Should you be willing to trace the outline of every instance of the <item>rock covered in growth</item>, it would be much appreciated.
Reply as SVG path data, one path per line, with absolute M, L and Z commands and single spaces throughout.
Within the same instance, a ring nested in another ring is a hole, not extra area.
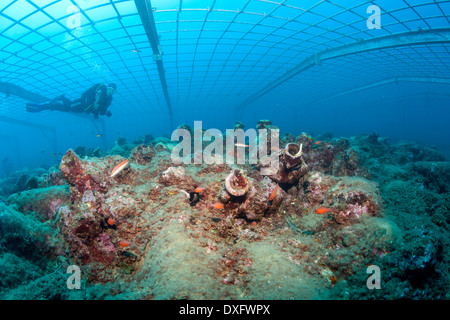
M 13 173 L 8 176 L 4 178 L 0 179 L 0 195 L 8 196 L 14 193 L 37 188 L 45 187 L 44 182 L 40 176 L 45 174 L 45 169 L 39 168 L 28 172 L 24 171 L 20 171 Z
M 0 197 L 4 196 L 5 198 L 15 193 L 19 193 L 23 191 L 36 189 L 47 188 L 52 186 L 63 185 L 66 183 L 62 177 L 57 165 L 50 167 L 46 172 L 44 169 L 40 168 L 30 171 L 29 173 L 15 172 L 4 178 L 0 178 Z
M 358 156 L 356 152 L 351 146 L 349 140 L 342 138 L 327 141 L 317 140 L 304 133 L 296 139 L 296 143 L 303 145 L 304 162 L 309 166 L 310 170 L 317 171 L 337 176 L 352 176 L 357 174 L 360 172 Z
M 311 171 L 305 176 L 303 186 L 299 188 L 299 192 L 298 197 L 303 201 L 310 204 L 312 206 L 317 206 L 321 205 L 324 201 L 325 196 L 331 188 L 333 186 L 336 184 L 337 180 L 334 176 L 324 174 L 319 171 Z
M 42 176 L 42 180 L 45 181 L 45 185 L 46 187 L 53 186 L 61 185 L 65 185 L 65 181 L 62 176 L 58 166 L 55 165 L 49 169 L 47 173 Z
M 142 254 L 143 248 L 148 240 L 140 239 L 139 234 L 143 228 L 136 223 L 141 222 L 141 216 L 145 209 L 145 203 L 141 202 L 142 197 L 136 194 L 129 186 L 138 185 L 142 182 L 137 176 L 133 168 L 127 168 L 113 177 L 109 176 L 113 167 L 122 161 L 113 157 L 106 157 L 99 160 L 82 160 L 70 149 L 64 156 L 60 166 L 62 175 L 69 185 L 73 205 L 62 205 L 59 210 L 61 217 L 62 231 L 68 243 L 69 251 L 80 263 L 89 264 L 89 278 L 94 281 L 111 281 L 115 275 L 116 269 L 106 271 L 108 265 L 134 264 Z M 124 188 L 122 183 L 126 183 L 129 187 Z
M 402 251 L 396 252 L 387 258 L 387 263 L 391 268 L 388 269 L 391 276 L 395 275 L 402 279 L 411 281 L 415 286 L 419 285 L 420 287 L 426 281 L 426 277 L 434 277 L 438 271 L 436 266 L 442 258 L 443 243 L 439 236 L 428 230 L 413 229 L 406 232 L 403 238 Z
M 303 181 L 303 177 L 310 171 L 321 172 L 331 175 L 338 176 L 353 176 L 360 172 L 358 156 L 356 152 L 350 145 L 349 141 L 345 138 L 329 141 L 316 140 L 306 133 L 303 133 L 297 137 L 287 134 L 280 140 L 280 148 L 279 167 L 278 171 L 270 175 L 271 179 L 280 183 L 291 185 Z
M 279 299 L 325 297 L 335 289 L 342 293 L 364 285 L 367 278 L 364 267 L 371 264 L 390 267 L 391 272 L 385 273 L 391 287 L 398 281 L 420 288 L 425 282 L 423 274 L 432 274 L 438 279 L 440 271 L 431 271 L 441 267 L 444 239 L 421 231 L 406 233 L 402 241 L 402 230 L 385 215 L 377 184 L 357 175 L 364 173 L 361 166 L 368 161 L 359 147 L 372 146 L 381 155 L 394 151 L 376 135 L 354 139 L 333 139 L 331 135 L 323 135 L 316 139 L 306 134 L 286 135 L 280 139 L 280 173 L 264 176 L 252 165 L 204 164 L 189 165 L 172 163 L 169 152 L 174 145 L 165 137 L 131 146 L 122 140 L 114 147 L 128 150 L 130 166 L 111 179 L 111 170 L 125 158 L 118 156 L 108 156 L 98 159 L 81 159 L 69 150 L 61 162 L 61 177 L 69 184 L 71 199 L 45 189 L 41 190 L 48 196 L 41 198 L 35 195 L 36 206 L 25 208 L 23 199 L 18 195 L 11 197 L 10 205 L 17 206 L 24 215 L 44 217 L 48 225 L 53 224 L 64 239 L 58 252 L 82 267 L 88 283 L 86 292 L 104 298 L 96 289 L 103 288 L 108 297 L 150 299 Z M 434 190 L 442 193 L 442 209 L 445 215 L 445 194 L 448 190 L 445 179 L 448 169 L 443 163 L 416 163 L 396 173 L 398 179 L 421 176 L 424 189 L 432 185 Z M 276 127 L 264 120 L 258 126 L 271 130 Z M 349 284 L 352 278 L 364 274 L 364 280 Z M 397 204 L 393 210 L 401 209 L 404 217 L 409 204 L 401 207 Z M 443 176 L 442 181 L 435 181 L 438 175 Z M 320 206 L 330 210 L 317 211 Z
M 143 165 L 147 165 L 151 162 L 152 158 L 155 156 L 155 151 L 151 147 L 144 145 L 146 144 L 142 144 L 132 149 L 130 159 L 135 163 Z
M 324 198 L 324 203 L 331 204 L 336 208 L 337 214 L 335 218 L 338 223 L 344 224 L 349 222 L 353 222 L 359 219 L 363 216 L 375 216 L 379 215 L 381 208 L 381 199 L 378 188 L 374 183 L 361 177 L 342 177 L 334 186 L 330 188 Z
M 184 167 L 180 166 L 171 166 L 161 173 L 159 177 L 158 182 L 167 187 L 173 185 L 177 185 L 180 189 L 185 191 L 190 192 L 194 190 L 198 184 L 190 175 L 186 174 Z
M 114 146 L 105 154 L 108 155 L 118 155 L 124 157 L 129 157 L 130 153 L 134 146 L 133 144 L 129 143 L 126 139 L 122 137 L 118 137 L 116 141 Z
M 308 207 L 315 208 L 322 206 L 328 207 L 332 209 L 330 213 L 335 221 L 342 224 L 353 222 L 363 216 L 378 216 L 381 210 L 381 199 L 378 188 L 376 184 L 362 177 L 336 177 L 323 174 L 317 171 L 309 173 L 305 178 L 305 182 L 299 192 L 299 197 Z
M 106 193 L 111 183 L 108 178 L 108 174 L 107 172 L 109 168 L 101 161 L 89 160 L 81 160 L 71 148 L 66 153 L 61 160 L 60 169 L 62 176 L 67 183 L 75 188 L 71 188 L 71 191 L 76 191 L 76 196 L 82 196 L 86 190 L 94 190 L 102 193 Z
M 53 221 L 58 214 L 60 206 L 68 201 L 68 194 L 69 194 L 67 186 L 52 186 L 52 187 L 36 189 L 13 194 L 8 198 L 8 202 L 16 207 L 21 212 L 25 214 L 30 214 L 34 213 L 38 216 L 40 221 Z
M 47 223 L 35 220 L 33 216 L 22 212 L 13 207 L 0 202 L 0 248 L 1 252 L 0 257 L 5 253 L 7 253 L 35 261 L 41 266 L 47 258 L 62 254 L 62 250 L 58 246 L 58 236 L 54 236 L 54 230 Z M 12 276 L 5 273 L 2 268 L 0 280 L 0 288 L 4 289 L 3 282 L 8 282 L 8 278 Z M 1 264 L 3 269 L 5 265 Z

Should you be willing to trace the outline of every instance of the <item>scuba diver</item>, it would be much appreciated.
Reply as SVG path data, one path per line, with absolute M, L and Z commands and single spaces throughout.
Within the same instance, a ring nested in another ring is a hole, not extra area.
M 79 99 L 76 99 L 72 101 L 64 96 L 64 94 L 52 100 L 42 103 L 27 103 L 26 110 L 33 113 L 39 112 L 45 110 L 69 112 L 80 113 L 84 112 L 88 114 L 92 113 L 97 120 L 101 114 L 102 115 L 111 116 L 111 112 L 107 109 L 112 101 L 112 96 L 116 89 L 116 85 L 112 83 L 107 86 L 103 84 L 96 84 L 84 92 Z

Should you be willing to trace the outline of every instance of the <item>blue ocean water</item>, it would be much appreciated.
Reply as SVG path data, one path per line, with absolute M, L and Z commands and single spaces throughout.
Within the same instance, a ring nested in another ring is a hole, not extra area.
M 280 130 L 280 136 L 306 133 L 314 138 L 326 134 L 331 139 L 345 138 L 354 141 L 355 137 L 374 134 L 394 145 L 405 142 L 438 151 L 447 162 L 450 156 L 450 132 L 448 128 L 450 92 L 450 1 L 414 0 L 383 1 L 215 0 L 5 0 L 0 3 L 0 178 L 7 182 L 11 176 L 41 174 L 52 167 L 59 168 L 63 155 L 70 149 L 100 150 L 98 156 L 104 156 L 123 139 L 137 146 L 146 135 L 170 138 L 173 131 L 183 123 L 193 128 L 195 121 L 201 121 L 203 129 L 217 129 L 224 133 L 239 121 L 247 128 L 255 128 L 258 120 L 267 119 Z M 117 85 L 108 109 L 112 116 L 100 115 L 97 120 L 92 113 L 43 110 L 35 113 L 27 112 L 26 105 L 43 103 L 63 94 L 72 101 L 78 99 L 93 84 Z M 0 200 L 6 203 L 11 194 L 3 193 Z
M 95 121 L 89 117 L 48 111 L 37 114 L 24 112 L 26 100 L 2 90 L 2 103 L 1 175 L 28 166 L 57 163 L 61 154 L 75 145 L 108 149 L 119 136 L 132 140 L 144 134 L 169 135 L 181 122 L 193 126 L 193 121 L 203 121 L 204 128 L 230 129 L 237 120 L 252 128 L 259 119 L 270 119 L 284 132 L 308 132 L 317 134 L 328 131 L 340 136 L 375 132 L 394 141 L 407 140 L 438 146 L 443 153 L 449 154 L 447 120 L 449 56 L 447 40 L 438 41 L 414 32 L 436 30 L 443 33 L 448 25 L 448 2 L 400 1 L 394 3 L 383 1 L 358 1 L 342 4 L 328 2 L 206 1 L 151 1 L 172 114 L 168 115 L 168 107 L 152 49 L 135 5 L 133 1 L 81 1 L 69 3 L 56 1 L 4 1 L 0 7 L 2 23 L 2 81 L 51 99 L 64 93 L 69 99 L 76 99 L 94 83 L 116 83 L 118 87 L 110 108 L 113 116 Z M 320 60 L 288 78 L 288 73 L 312 57 L 346 46 L 354 45 L 351 54 L 339 53 L 333 58 Z M 380 11 L 380 28 L 369 29 L 368 23 L 375 23 L 374 11 L 367 13 L 369 5 L 377 5 Z M 380 49 L 369 40 L 390 36 L 393 40 Z M 415 35 L 395 45 L 397 34 Z M 368 40 L 368 47 L 355 45 Z

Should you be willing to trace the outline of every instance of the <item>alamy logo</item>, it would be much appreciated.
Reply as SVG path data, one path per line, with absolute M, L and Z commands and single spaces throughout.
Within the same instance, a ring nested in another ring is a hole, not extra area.
M 67 267 L 66 273 L 67 273 L 73 274 L 68 277 L 66 284 L 67 284 L 67 288 L 71 290 L 76 289 L 81 289 L 81 271 L 79 267 L 75 265 L 71 265 Z
M 180 128 L 173 131 L 171 138 L 172 141 L 180 141 L 172 150 L 171 155 L 171 159 L 174 164 L 202 164 L 203 162 L 207 164 L 223 164 L 225 158 L 225 163 L 230 165 L 235 164 L 254 164 L 259 164 L 261 167 L 261 175 L 269 175 L 278 170 L 279 166 L 279 130 L 274 128 L 268 129 L 249 129 L 245 131 L 242 129 L 227 129 L 225 141 L 225 155 L 224 152 L 224 138 L 219 129 L 209 129 L 204 131 L 202 128 L 202 121 L 194 121 L 193 138 L 191 130 Z M 245 148 L 248 148 L 248 158 L 245 157 Z M 203 142 L 210 142 L 210 143 L 203 148 Z M 246 137 L 249 142 L 245 145 Z
M 381 10 L 379 6 L 375 5 L 372 5 L 367 8 L 367 13 L 372 15 L 367 19 L 366 25 L 367 24 L 367 29 L 381 29 Z
M 381 289 L 381 272 L 379 267 L 375 265 L 369 265 L 366 271 L 367 274 L 371 274 L 368 278 L 366 282 L 366 284 L 367 288 L 371 290 L 376 289 Z
M 74 5 L 70 5 L 67 10 L 67 14 L 71 14 L 67 19 L 66 25 L 68 29 L 72 30 L 73 29 L 77 29 L 81 27 L 81 16 L 80 9 L 79 7 Z

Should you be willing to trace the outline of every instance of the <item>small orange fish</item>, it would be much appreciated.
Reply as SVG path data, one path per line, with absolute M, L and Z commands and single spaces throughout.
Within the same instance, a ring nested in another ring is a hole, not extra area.
M 129 247 L 131 244 L 131 242 L 125 240 L 121 240 L 119 243 L 121 247 Z
M 200 193 L 206 189 L 202 187 L 198 187 L 193 191 L 196 193 Z
M 224 204 L 219 202 L 215 203 L 212 205 L 213 208 L 218 209 L 224 209 Z
M 236 152 L 234 150 L 231 150 L 227 151 L 227 158 L 228 156 L 231 157 L 236 157 Z
M 274 152 L 275 154 L 280 155 L 282 154 L 283 150 L 279 148 L 275 147 L 271 147 L 270 150 Z
M 318 214 L 324 214 L 328 212 L 333 212 L 333 209 L 331 208 L 329 208 L 322 206 L 318 208 L 314 211 Z
M 115 225 L 115 220 L 111 219 L 113 218 L 108 218 L 107 223 L 112 226 Z
M 316 145 L 318 145 L 324 141 L 317 141 L 313 144 Z
M 110 177 L 113 177 L 118 174 L 129 165 L 129 159 L 127 159 L 121 162 L 117 165 L 114 168 L 111 173 Z
M 278 184 L 277 184 L 271 193 L 268 200 L 271 201 L 274 199 L 277 192 L 278 186 Z
M 249 147 L 249 145 L 244 144 L 240 143 L 236 143 L 235 146 L 238 147 Z

